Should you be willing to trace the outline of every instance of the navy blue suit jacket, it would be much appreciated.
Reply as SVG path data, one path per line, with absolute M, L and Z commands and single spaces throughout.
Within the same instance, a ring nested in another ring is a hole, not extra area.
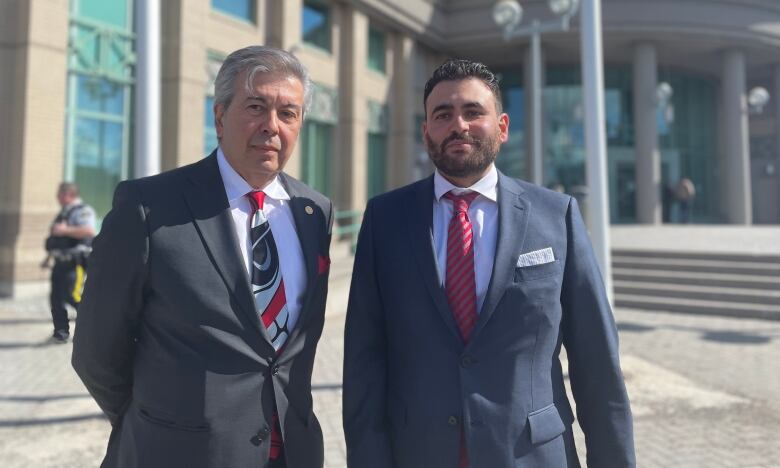
M 635 467 L 631 412 L 618 359 L 618 336 L 599 270 L 575 199 L 498 174 L 498 239 L 490 284 L 470 342 L 464 346 L 446 299 L 434 252 L 432 233 L 433 181 L 432 177 L 372 199 L 368 204 L 358 242 L 345 330 L 344 423 L 350 468 L 379 467 L 430 468 L 456 468 L 462 428 L 472 468 L 558 467 L 579 466 L 571 429 L 574 418 L 566 393 L 559 355 L 563 344 L 567 350 L 570 381 L 580 424 L 585 434 L 589 467 Z M 551 247 L 555 261 L 532 266 L 516 267 L 520 254 Z

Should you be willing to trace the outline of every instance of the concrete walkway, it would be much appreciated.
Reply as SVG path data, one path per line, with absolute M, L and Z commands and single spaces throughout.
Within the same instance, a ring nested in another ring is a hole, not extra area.
M 621 337 L 622 362 L 635 415 L 637 455 L 640 467 L 780 467 L 780 448 L 775 435 L 780 432 L 780 366 L 776 365 L 780 350 L 780 322 L 656 313 L 624 309 L 616 311 Z M 23 300 L 0 300 L 0 465 L 4 468 L 82 468 L 99 466 L 110 427 L 69 366 L 71 345 L 47 345 L 51 327 L 45 299 L 40 297 Z M 324 429 L 327 467 L 345 467 L 345 452 L 341 422 L 341 369 L 343 354 L 342 336 L 350 267 L 347 258 L 334 266 L 326 325 L 318 353 L 313 379 L 315 411 Z M 578 432 L 578 447 L 583 458 L 585 444 Z

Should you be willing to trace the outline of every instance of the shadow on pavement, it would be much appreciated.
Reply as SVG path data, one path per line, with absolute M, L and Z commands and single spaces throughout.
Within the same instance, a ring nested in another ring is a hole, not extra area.
M 37 324 L 48 324 L 52 322 L 51 318 L 4 318 L 0 319 L 0 325 L 14 325 Z
M 42 403 L 57 400 L 77 399 L 86 398 L 92 398 L 87 392 L 82 394 L 74 394 L 52 395 L 4 395 L 0 396 L 0 402 L 4 401 L 13 402 L 21 402 Z
M 18 427 L 33 426 L 50 425 L 75 422 L 94 419 L 106 419 L 105 415 L 101 413 L 90 413 L 92 414 L 79 415 L 75 416 L 57 417 L 37 419 L 0 420 L 0 427 Z
M 645 325 L 629 322 L 621 322 L 617 324 L 617 329 L 620 331 L 641 333 L 651 331 L 656 329 L 656 327 Z
M 773 338 L 763 335 L 733 331 L 710 331 L 702 334 L 702 338 L 703 340 L 734 344 L 764 344 L 770 342 Z
M 313 384 L 312 386 L 312 390 L 313 392 L 320 391 L 327 391 L 338 390 L 342 389 L 342 384 L 337 384 L 333 383 L 335 384 Z

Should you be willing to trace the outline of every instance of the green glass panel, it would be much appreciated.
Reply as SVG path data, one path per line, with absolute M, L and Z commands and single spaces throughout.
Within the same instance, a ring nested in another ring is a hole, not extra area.
M 387 138 L 385 134 L 373 133 L 368 133 L 368 159 L 366 179 L 367 181 L 367 195 L 369 198 L 380 194 L 386 191 L 387 186 L 386 181 Z
M 103 217 L 110 209 L 112 194 L 121 177 L 122 168 L 123 128 L 122 124 L 107 122 L 96 119 L 86 118 L 76 118 L 74 137 L 74 152 L 72 156 L 75 160 L 75 181 L 80 187 L 83 200 L 94 207 L 99 217 Z
M 213 111 L 214 99 L 212 96 L 206 96 L 205 100 L 204 115 L 204 155 L 208 156 L 218 145 L 217 133 L 214 124 L 214 115 Z
M 386 57 L 385 34 L 381 31 L 377 30 L 370 26 L 369 28 L 368 58 L 367 56 L 368 67 L 376 71 L 383 73 L 386 71 Z
M 87 18 L 116 26 L 122 28 L 130 28 L 128 10 L 129 12 L 129 0 L 72 0 L 76 6 L 75 11 L 75 15 L 82 18 Z
M 301 133 L 302 179 L 306 184 L 327 196 L 331 195 L 331 168 L 333 137 L 334 125 L 307 120 Z
M 509 140 L 501 146 L 496 162 L 496 167 L 507 176 L 524 179 L 526 178 L 526 160 L 527 156 L 525 146 L 525 94 L 522 84 L 521 70 L 517 69 L 497 70 L 501 90 L 503 111 L 509 116 Z
M 327 5 L 314 1 L 305 1 L 303 6 L 302 19 L 302 27 L 303 39 L 305 43 L 319 47 L 327 51 L 331 51 L 330 16 L 330 11 Z
M 107 80 L 87 76 L 79 75 L 76 77 L 77 83 L 77 105 L 80 110 L 85 110 L 122 116 L 124 112 L 124 86 Z

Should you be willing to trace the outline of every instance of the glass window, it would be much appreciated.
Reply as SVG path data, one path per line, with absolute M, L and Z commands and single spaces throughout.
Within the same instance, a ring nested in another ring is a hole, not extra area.
M 334 125 L 311 120 L 307 120 L 304 124 L 301 134 L 302 180 L 308 185 L 319 192 L 331 196 L 331 175 L 330 171 L 332 156 Z
M 525 130 L 525 97 L 522 82 L 521 70 L 517 69 L 510 70 L 499 70 L 499 74 L 503 111 L 508 114 L 510 120 L 509 131 L 509 140 L 501 146 L 496 162 L 496 167 L 505 174 L 511 177 L 526 179 L 526 154 L 524 134 Z
M 325 5 L 315 1 L 305 1 L 303 6 L 302 23 L 303 41 L 308 44 L 316 46 L 327 51 L 331 51 L 330 14 L 329 8 Z
M 255 0 L 211 0 L 212 8 L 219 11 L 244 20 L 253 23 L 255 22 L 255 13 L 254 9 L 255 5 Z
M 214 115 L 213 110 L 214 100 L 214 96 L 205 96 L 204 123 L 204 155 L 210 155 L 212 151 L 214 151 L 218 145 L 217 134 L 214 123 Z
M 129 0 L 104 1 L 100 0 L 71 1 L 71 10 L 69 36 L 68 89 L 66 113 L 65 179 L 79 184 L 83 198 L 96 209 L 99 219 L 109 211 L 113 192 L 117 183 L 126 177 L 131 168 L 132 132 L 131 112 L 133 91 L 135 57 L 131 19 L 133 2 Z
M 385 33 L 369 26 L 368 58 L 367 56 L 368 67 L 373 70 L 383 73 L 386 71 L 386 56 Z
M 367 196 L 370 198 L 386 191 L 387 187 L 386 179 L 387 139 L 386 134 L 380 133 L 370 133 L 368 134 L 367 189 Z

